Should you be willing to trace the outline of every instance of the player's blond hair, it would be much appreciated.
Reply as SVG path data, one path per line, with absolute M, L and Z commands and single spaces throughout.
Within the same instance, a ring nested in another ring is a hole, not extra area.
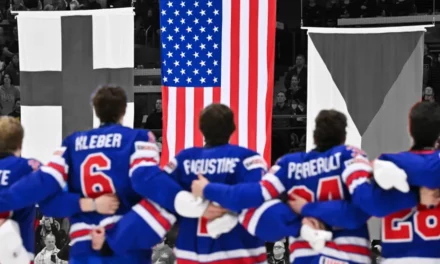
M 21 149 L 24 135 L 24 130 L 19 121 L 15 118 L 6 116 L 2 116 L 0 119 L 0 152 L 7 153 L 11 153 Z

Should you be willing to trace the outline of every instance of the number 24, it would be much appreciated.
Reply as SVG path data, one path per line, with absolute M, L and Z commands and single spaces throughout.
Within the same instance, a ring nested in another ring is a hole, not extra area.
M 317 192 L 317 200 L 319 201 L 340 200 L 344 199 L 344 195 L 342 183 L 339 176 L 332 176 L 330 177 L 323 178 L 319 180 Z M 290 198 L 294 194 L 303 198 L 309 202 L 314 202 L 315 200 L 314 192 L 307 187 L 303 185 L 299 186 L 296 186 L 291 189 L 288 194 Z

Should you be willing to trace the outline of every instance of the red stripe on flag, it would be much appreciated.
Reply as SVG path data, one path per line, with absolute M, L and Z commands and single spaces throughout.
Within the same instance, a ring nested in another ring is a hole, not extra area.
M 220 103 L 221 101 L 221 88 L 219 87 L 213 87 L 213 103 Z
M 169 154 L 169 146 L 167 138 L 167 133 L 168 125 L 167 127 L 168 121 L 168 110 L 169 100 L 168 91 L 168 87 L 164 86 L 162 88 L 162 97 L 163 105 L 162 109 L 163 115 L 162 121 L 163 125 L 162 136 L 162 142 L 163 146 L 161 156 L 161 164 L 160 164 L 162 168 L 168 163 L 170 159 Z
M 248 91 L 248 116 L 247 114 L 248 122 L 248 129 L 247 138 L 248 140 L 247 147 L 253 150 L 257 150 L 257 115 L 258 85 L 258 70 L 259 66 L 258 49 L 259 45 L 258 38 L 259 37 L 258 30 L 259 5 L 259 1 L 250 1 L 249 4 L 249 49 L 249 62 Z
M 176 113 L 169 113 L 176 115 L 176 130 L 172 132 L 175 133 L 176 140 L 175 153 L 176 154 L 183 150 L 185 146 L 186 128 L 186 89 L 183 87 L 177 87 L 176 90 Z M 189 106 L 192 107 L 194 106 Z
M 271 156 L 272 122 L 272 104 L 273 96 L 274 74 L 275 50 L 275 43 L 276 21 L 276 0 L 268 0 L 268 12 L 267 45 L 267 71 L 268 69 L 267 78 L 266 105 L 266 139 L 264 151 L 263 155 L 267 163 L 267 164 L 271 164 Z
M 194 135 L 194 146 L 201 147 L 203 146 L 203 137 L 199 129 L 199 119 L 200 113 L 202 110 L 204 106 L 204 88 L 200 87 L 199 87 L 194 88 L 194 125 L 193 131 Z
M 239 87 L 240 76 L 239 69 L 240 60 L 239 62 L 240 52 L 240 11 L 241 5 L 240 0 L 232 0 L 231 3 L 231 35 L 230 58 L 230 106 L 234 114 L 234 121 L 236 125 L 236 129 L 231 138 L 230 142 L 233 144 L 238 144 L 238 138 L 240 127 L 238 118 L 239 108 L 239 92 L 240 86 Z M 229 65 L 221 65 L 226 71 L 228 66 Z M 247 98 L 242 98 L 242 100 L 247 100 Z M 228 12 L 226 9 L 224 12 Z
M 168 231 L 169 230 L 170 230 L 172 225 L 171 224 L 160 212 L 156 207 L 146 200 L 142 200 L 140 203 L 141 206 L 146 209 L 163 228 Z

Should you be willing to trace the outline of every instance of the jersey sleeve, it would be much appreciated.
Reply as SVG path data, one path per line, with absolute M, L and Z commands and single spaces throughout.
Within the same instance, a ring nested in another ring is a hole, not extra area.
M 35 248 L 35 235 L 34 237 L 35 232 L 34 228 L 35 214 L 35 209 L 28 209 L 28 208 L 20 211 L 20 218 L 21 219 L 17 220 L 19 227 L 24 247 L 30 256 L 34 256 Z M 15 219 L 14 215 L 12 218 Z
M 237 176 L 236 183 L 257 182 L 261 181 L 262 176 L 266 173 L 267 169 L 267 165 L 264 159 L 259 154 L 255 152 L 247 153 L 246 152 L 246 156 L 241 163 L 239 171 L 241 172 Z
M 277 198 L 282 193 L 285 191 L 284 182 L 280 179 L 286 177 L 287 171 L 284 161 L 280 160 L 277 164 L 272 167 L 262 178 L 259 182 L 248 182 L 235 185 L 229 185 L 217 183 L 211 183 L 206 186 L 204 190 L 204 197 L 207 199 L 218 203 L 224 207 L 237 212 L 241 211 L 243 209 L 258 207 L 266 201 Z M 262 173 L 261 168 L 257 173 Z
M 429 155 L 426 157 L 418 156 L 411 153 L 405 153 L 383 154 L 377 158 L 380 160 L 389 161 L 393 163 L 397 166 L 404 170 L 407 175 L 407 181 L 410 186 L 426 187 L 428 188 L 435 189 L 440 186 L 440 177 L 438 177 L 440 172 L 440 168 L 439 155 Z
M 0 212 L 14 210 L 29 206 L 36 204 L 61 191 L 67 186 L 68 166 L 67 159 L 68 161 L 67 140 L 62 143 L 62 147 L 56 150 L 48 164 L 40 167 L 40 169 L 22 178 L 11 186 L 10 188 L 2 190 L 0 193 Z
M 360 227 L 365 224 L 370 217 L 370 215 L 365 212 L 361 209 L 356 206 L 345 200 L 334 200 L 332 201 L 328 201 L 308 203 L 304 206 L 301 212 L 301 215 L 307 217 L 313 217 L 318 219 L 330 226 L 343 228 L 346 229 L 356 229 Z
M 81 196 L 78 194 L 66 192 L 62 192 L 50 197 L 39 203 L 39 207 L 41 212 L 46 216 L 60 218 L 66 217 L 70 217 L 76 214 L 83 213 L 80 206 L 80 202 Z
M 143 131 L 139 131 L 133 147 L 133 151 L 130 157 L 130 170 L 129 174 L 131 178 L 133 188 L 138 194 L 155 202 L 171 212 L 175 213 L 174 202 L 176 196 L 182 189 L 180 185 L 170 177 L 167 172 L 163 171 L 158 165 L 160 160 L 159 155 L 159 150 L 156 144 L 154 136 L 151 132 Z
M 288 236 L 298 237 L 301 229 L 301 218 L 292 211 L 288 206 L 277 199 L 276 199 L 263 203 L 260 207 L 247 210 L 243 210 L 239 217 L 239 220 L 243 227 L 252 235 L 266 241 L 276 242 Z
M 113 228 L 107 231 L 106 240 L 111 249 L 117 254 L 121 255 L 134 250 L 149 250 L 155 245 L 161 242 L 176 220 L 174 216 L 153 202 L 148 200 L 142 200 L 141 202 L 133 207 L 131 211 L 124 215 Z
M 382 190 L 372 179 L 373 168 L 365 156 L 357 156 L 344 165 L 344 169 L 342 175 L 343 180 L 352 197 L 352 203 L 360 208 L 367 213 L 373 216 L 382 217 L 398 211 L 416 206 L 418 202 L 417 194 L 413 192 L 403 193 L 395 189 L 389 190 Z

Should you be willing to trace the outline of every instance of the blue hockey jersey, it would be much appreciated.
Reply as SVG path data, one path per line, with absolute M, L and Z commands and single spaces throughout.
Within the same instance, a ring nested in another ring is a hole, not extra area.
M 197 147 L 187 149 L 182 151 L 165 166 L 164 170 L 185 190 L 190 191 L 192 181 L 196 179 L 198 174 L 202 174 L 212 182 L 217 182 L 232 185 L 248 182 L 259 182 L 267 167 L 265 162 L 261 156 L 255 152 L 235 145 L 226 144 L 221 146 L 201 148 Z M 243 263 L 261 263 L 266 261 L 266 250 L 263 241 L 250 235 L 242 226 L 238 225 L 228 233 L 222 235 L 216 239 L 209 237 L 206 227 L 207 220 L 203 218 L 198 219 L 178 217 L 179 231 L 175 252 L 179 263 L 187 264 L 206 263 L 226 264 Z
M 20 180 L 28 180 L 32 172 L 38 170 L 40 167 L 40 162 L 34 159 L 27 159 L 15 156 L 11 154 L 2 154 L 0 157 L 0 192 L 3 192 L 9 189 L 15 183 Z M 24 246 L 28 253 L 31 261 L 34 259 L 34 231 L 35 209 L 35 204 L 12 211 L 0 212 L 0 218 L 10 218 L 18 223 Z M 57 200 L 55 206 L 66 206 L 71 209 L 61 209 L 68 213 L 77 210 L 76 208 L 79 208 L 79 195 L 61 193 L 56 196 Z M 46 210 L 46 206 L 42 206 L 43 211 L 51 212 L 51 209 Z
M 440 246 L 440 207 L 428 209 L 418 204 L 418 188 L 412 188 L 409 193 L 405 194 L 393 189 L 388 191 L 381 190 L 374 182 L 368 180 L 359 183 L 353 191 L 354 202 L 361 208 L 369 212 L 374 215 L 383 216 L 382 221 L 382 255 L 386 262 L 384 263 L 418 263 L 422 264 L 427 263 L 440 263 L 440 253 L 438 249 Z M 438 151 L 430 151 L 416 152 L 409 151 L 400 153 L 380 155 L 379 159 L 390 161 L 394 163 L 408 174 L 408 182 L 413 185 L 423 186 L 426 179 L 426 185 L 432 187 L 433 179 L 440 178 L 440 163 Z M 363 164 L 365 171 L 372 170 Z M 352 164 L 352 167 L 360 167 L 360 164 Z M 387 204 L 389 208 L 384 209 L 383 204 Z
M 60 193 L 67 185 L 69 192 L 79 194 L 85 197 L 96 198 L 103 194 L 116 193 L 120 201 L 120 207 L 115 216 L 104 216 L 97 213 L 79 213 L 72 216 L 70 234 L 72 247 L 70 252 L 70 256 L 98 255 L 91 249 L 90 240 L 90 231 L 97 225 L 110 229 L 120 220 L 122 215 L 130 212 L 135 213 L 146 223 L 145 228 L 150 228 L 157 236 L 145 237 L 154 241 L 138 245 L 139 252 L 130 252 L 130 254 L 139 254 L 139 263 L 150 263 L 150 247 L 142 248 L 142 245 L 157 244 L 172 226 L 175 220 L 173 216 L 155 204 L 146 200 L 141 203 L 141 197 L 135 190 L 130 177 L 146 168 L 157 167 L 159 160 L 158 150 L 153 134 L 143 130 L 135 130 L 115 124 L 108 124 L 92 130 L 74 133 L 64 140 L 61 148 L 56 150 L 50 162 L 39 170 L 31 175 L 27 181 L 19 181 L 5 192 L 0 192 L 0 210 L 23 207 L 50 198 L 55 194 Z M 161 184 L 169 184 L 163 187 L 171 197 L 181 190 L 180 186 L 170 179 L 161 179 Z M 44 207 L 60 206 L 51 199 Z M 143 190 L 151 190 L 151 186 L 135 186 Z M 152 184 L 157 194 L 157 185 Z M 158 200 L 165 196 L 160 194 Z M 140 180 L 138 184 L 144 184 Z
M 2 156 L 0 160 L 0 190 L 6 189 L 21 178 L 31 173 L 35 168 L 38 169 L 38 161 L 25 159 L 23 158 L 17 157 L 11 154 Z M 0 213 L 0 218 L 10 218 L 14 220 L 18 223 L 24 246 L 28 253 L 29 257 L 29 261 L 33 261 L 34 257 L 34 231 L 33 227 L 35 216 L 35 206 L 30 206 L 18 210 Z
M 333 228 L 334 240 L 326 245 L 322 255 L 335 259 L 357 263 L 370 263 L 368 231 L 366 225 L 369 215 L 350 203 L 351 198 L 349 190 L 353 183 L 349 181 L 348 185 L 344 185 L 343 176 L 354 177 L 346 173 L 346 168 L 357 155 L 365 155 L 362 151 L 353 147 L 342 145 L 333 148 L 325 152 L 312 151 L 308 153 L 298 153 L 285 155 L 272 167 L 259 184 L 242 184 L 231 187 L 213 183 L 209 184 L 204 191 L 205 198 L 217 202 L 226 207 L 236 211 L 246 208 L 252 208 L 277 197 L 285 191 L 289 195 L 294 194 L 299 195 L 310 202 L 302 209 L 302 216 L 316 217 Z M 273 205 L 268 201 L 258 208 L 248 210 L 247 217 L 243 216 L 241 221 L 252 233 L 263 236 L 277 228 L 259 223 L 266 214 L 265 210 L 272 210 L 272 214 L 278 214 L 277 210 L 272 206 L 278 206 L 282 209 L 279 202 L 272 201 Z M 320 255 L 311 249 L 307 242 L 303 241 L 297 236 L 290 239 L 291 261 L 297 263 L 309 263 Z M 289 214 L 286 210 L 283 215 Z

